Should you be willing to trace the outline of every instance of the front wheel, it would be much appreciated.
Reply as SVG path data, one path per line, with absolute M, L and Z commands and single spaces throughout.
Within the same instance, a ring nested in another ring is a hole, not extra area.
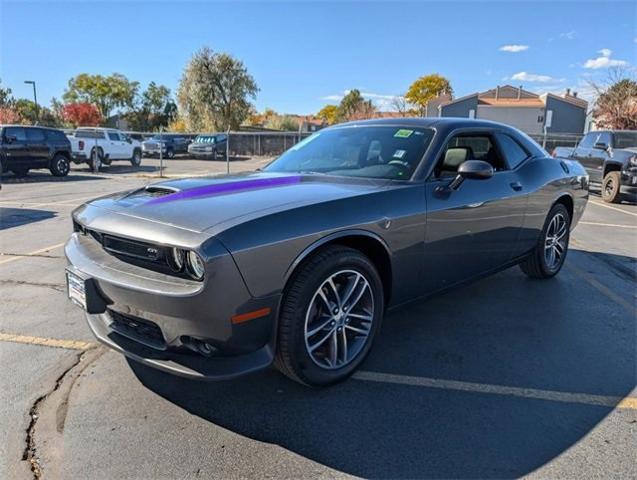
M 166 157 L 169 159 L 173 159 L 175 155 L 174 151 L 172 149 L 168 149 L 166 152 Z
M 142 159 L 142 155 L 140 151 L 139 150 L 135 150 L 132 157 L 130 161 L 132 166 L 137 167 L 141 165 Z
M 383 284 L 373 263 L 358 250 L 332 245 L 310 258 L 293 277 L 284 297 L 280 313 L 276 364 L 280 371 L 295 381 L 311 386 L 326 386 L 343 380 L 352 374 L 362 362 L 369 351 L 382 319 L 384 307 Z
M 528 277 L 544 279 L 553 277 L 561 270 L 567 254 L 570 235 L 570 225 L 571 219 L 568 211 L 563 204 L 559 203 L 553 206 L 547 217 L 541 234 L 537 244 L 530 256 L 520 264 L 520 268 Z
M 602 198 L 604 202 L 611 203 L 619 203 L 621 200 L 621 177 L 620 172 L 616 171 L 612 171 L 607 173 L 603 180 L 602 185 Z
M 67 176 L 70 171 L 70 162 L 68 158 L 63 155 L 57 154 L 53 159 L 50 166 L 50 171 L 52 175 L 58 177 L 62 177 Z

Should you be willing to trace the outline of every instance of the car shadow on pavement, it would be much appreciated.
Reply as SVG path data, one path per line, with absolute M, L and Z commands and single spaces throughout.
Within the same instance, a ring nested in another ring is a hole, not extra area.
M 170 376 L 130 361 L 133 372 L 146 387 L 188 412 L 245 437 L 277 445 L 336 470 L 363 477 L 380 478 L 508 478 L 527 475 L 573 447 L 613 410 L 609 407 L 440 388 L 432 388 L 353 379 L 327 389 L 311 389 L 300 386 L 272 370 L 233 381 L 214 383 L 203 383 Z M 593 276 L 602 275 L 606 287 L 630 295 L 635 284 L 608 270 L 599 260 L 582 251 L 571 250 L 567 265 L 557 278 L 546 281 L 529 280 L 516 268 L 388 315 L 375 345 L 360 370 L 408 376 L 624 398 L 635 386 L 634 316 L 582 278 L 581 271 Z M 615 262 L 635 261 L 623 256 Z M 578 270 L 568 268 L 571 262 Z
M 4 207 L 0 207 L 0 230 L 4 230 L 52 218 L 56 216 L 56 212 L 45 210 Z
M 57 177 L 52 175 L 47 172 L 29 172 L 28 176 L 21 177 L 17 177 L 13 175 L 2 175 L 2 184 L 26 184 L 33 183 L 66 182 L 86 181 L 103 179 L 106 178 L 91 173 L 88 170 L 85 174 L 78 172 L 77 174 L 71 173 L 63 177 Z

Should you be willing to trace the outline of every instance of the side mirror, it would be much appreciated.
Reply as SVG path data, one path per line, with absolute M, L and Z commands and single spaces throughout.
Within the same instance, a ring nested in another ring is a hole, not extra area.
M 449 184 L 448 188 L 452 190 L 457 190 L 464 181 L 468 179 L 477 180 L 485 180 L 491 178 L 494 174 L 494 169 L 490 163 L 480 160 L 467 160 L 458 167 L 458 173 L 454 180 Z
M 604 151 L 608 149 L 609 147 L 607 143 L 603 142 L 596 142 L 593 148 L 595 149 L 604 150 Z
M 16 141 L 17 141 L 17 137 L 14 135 L 5 135 L 4 139 L 7 144 L 10 144 Z

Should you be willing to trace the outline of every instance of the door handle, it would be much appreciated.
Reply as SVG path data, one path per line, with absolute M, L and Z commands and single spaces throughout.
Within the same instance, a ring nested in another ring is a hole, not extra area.
M 515 191 L 521 191 L 523 187 L 523 185 L 519 182 L 514 182 L 510 184 L 511 188 Z

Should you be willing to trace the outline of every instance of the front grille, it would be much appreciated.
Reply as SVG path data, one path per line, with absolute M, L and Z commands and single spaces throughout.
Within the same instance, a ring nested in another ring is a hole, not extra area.
M 164 259 L 164 253 L 162 248 L 151 244 L 137 241 L 134 241 L 104 234 L 105 235 L 101 235 L 103 248 L 109 252 L 116 254 L 129 256 L 149 261 L 159 261 Z
M 108 312 L 112 320 L 110 326 L 113 330 L 121 335 L 155 349 L 160 350 L 166 350 L 167 346 L 160 328 L 154 323 L 144 319 L 119 313 L 109 308 Z

